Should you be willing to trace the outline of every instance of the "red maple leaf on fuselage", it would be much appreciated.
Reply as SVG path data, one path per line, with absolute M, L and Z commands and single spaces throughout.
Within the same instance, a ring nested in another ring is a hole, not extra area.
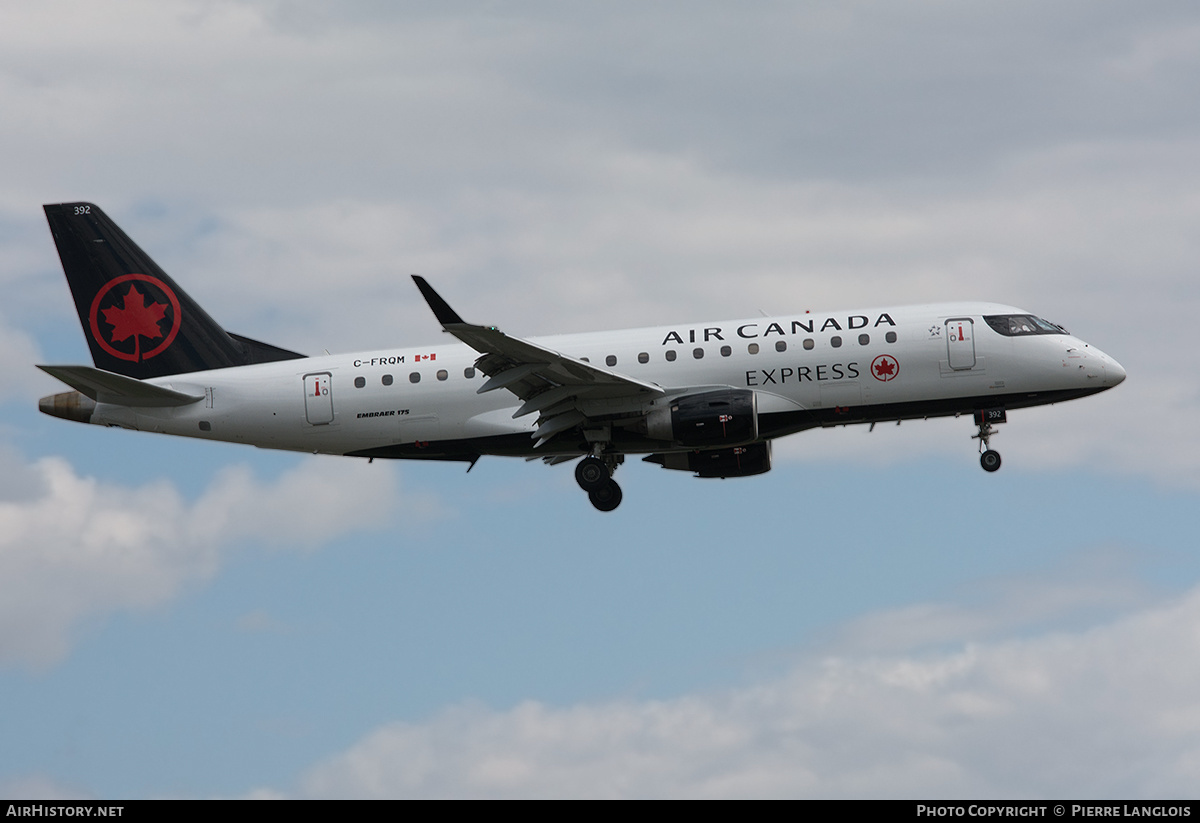
M 110 338 L 115 343 L 133 337 L 135 358 L 140 359 L 140 345 L 139 336 L 153 341 L 164 336 L 159 324 L 164 318 L 167 306 L 148 299 L 132 282 L 129 291 L 122 297 L 122 306 L 103 309 L 102 313 L 106 322 L 114 327 Z
M 875 368 L 877 374 L 884 376 L 893 374 L 895 367 L 894 361 L 883 359 Z

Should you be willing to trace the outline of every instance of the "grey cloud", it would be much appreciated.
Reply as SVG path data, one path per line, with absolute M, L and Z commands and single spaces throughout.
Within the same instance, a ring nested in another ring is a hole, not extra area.
M 0 11 L 0 105 L 13 114 L 0 127 L 0 144 L 23 161 L 6 180 L 0 236 L 16 321 L 32 312 L 72 320 L 49 239 L 35 218 L 40 201 L 93 197 L 230 329 L 301 351 L 341 351 L 434 341 L 440 334 L 406 278 L 413 271 L 430 277 L 464 315 L 525 335 L 868 305 L 982 298 L 1017 304 L 1056 320 L 1121 360 L 1132 377 L 1115 393 L 1118 429 L 1092 439 L 1061 438 L 1052 417 L 1013 418 L 1039 441 L 1071 444 L 1047 453 L 1152 473 L 1164 462 L 1194 475 L 1195 452 L 1137 426 L 1135 383 L 1169 388 L 1176 368 L 1147 328 L 1185 328 L 1200 306 L 1195 243 L 1198 123 L 1186 100 L 1197 79 L 1200 25 L 1190 4 L 1016 3 L 1001 6 L 763 3 L 753 14 L 716 4 L 466 5 L 449 12 L 420 5 L 265 3 L 147 3 L 104 15 L 81 3 L 69 13 L 19 5 Z M 35 355 L 23 323 L 5 349 L 14 363 Z M 1178 420 L 1195 415 L 1195 398 L 1170 395 Z

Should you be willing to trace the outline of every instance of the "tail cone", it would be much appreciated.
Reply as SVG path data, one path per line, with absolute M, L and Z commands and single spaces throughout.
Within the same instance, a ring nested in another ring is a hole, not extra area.
M 70 391 L 44 397 L 39 400 L 39 410 L 44 413 L 59 418 L 85 423 L 90 423 L 92 414 L 96 407 L 96 402 L 77 391 Z

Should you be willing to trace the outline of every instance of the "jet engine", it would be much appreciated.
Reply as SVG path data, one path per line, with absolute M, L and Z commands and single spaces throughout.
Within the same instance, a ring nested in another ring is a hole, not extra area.
M 668 469 L 691 471 L 698 477 L 717 477 L 721 478 L 749 476 L 765 473 L 771 469 L 771 453 L 769 441 L 734 447 L 648 455 L 643 461 L 658 464 Z
M 758 438 L 757 400 L 754 391 L 735 389 L 720 389 L 677 398 L 667 407 L 651 411 L 646 418 L 646 433 L 652 439 L 674 442 L 684 446 L 718 446 L 752 442 Z

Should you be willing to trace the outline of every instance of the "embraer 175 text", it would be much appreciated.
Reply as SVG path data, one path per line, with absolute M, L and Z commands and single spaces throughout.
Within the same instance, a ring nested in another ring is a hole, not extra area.
M 421 276 L 413 279 L 444 330 L 461 342 L 311 358 L 225 331 L 94 204 L 73 203 L 44 206 L 95 366 L 40 366 L 75 390 L 41 399 L 43 413 L 81 422 L 290 450 L 371 458 L 407 458 L 475 462 L 482 455 L 520 456 L 553 464 L 577 459 L 576 480 L 602 512 L 617 508 L 623 494 L 611 476 L 626 454 L 643 454 L 645 461 L 707 478 L 761 475 L 771 468 L 771 439 L 817 427 L 972 414 L 984 470 L 998 470 L 1001 456 L 988 445 L 1006 411 L 1084 397 L 1122 383 L 1126 373 L 1115 360 L 1054 324 L 1011 306 L 982 303 L 938 304 L 791 315 L 703 324 L 521 339 L 491 327 L 466 323 Z

